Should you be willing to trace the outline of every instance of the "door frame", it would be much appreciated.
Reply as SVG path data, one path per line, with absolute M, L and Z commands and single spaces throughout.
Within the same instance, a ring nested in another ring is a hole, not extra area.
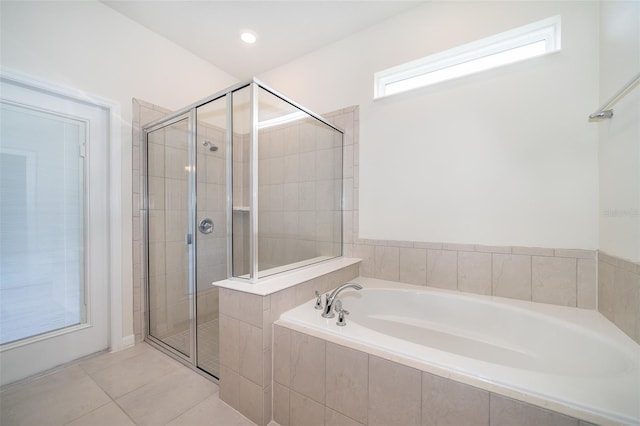
M 134 333 L 123 337 L 123 288 L 132 289 L 132 264 L 122 259 L 132 259 L 132 249 L 131 244 L 124 244 L 133 240 L 123 238 L 126 229 L 130 238 L 132 226 L 130 222 L 131 214 L 125 215 L 123 209 L 127 205 L 123 203 L 123 195 L 128 194 L 123 188 L 122 123 L 121 106 L 119 102 L 93 94 L 77 88 L 73 88 L 39 78 L 0 66 L 0 78 L 9 82 L 48 92 L 54 95 L 66 97 L 78 102 L 88 103 L 105 109 L 108 113 L 108 180 L 108 206 L 109 210 L 108 219 L 109 250 L 107 263 L 108 277 L 109 306 L 108 310 L 109 318 L 108 346 L 110 351 L 114 352 L 133 345 L 135 341 Z

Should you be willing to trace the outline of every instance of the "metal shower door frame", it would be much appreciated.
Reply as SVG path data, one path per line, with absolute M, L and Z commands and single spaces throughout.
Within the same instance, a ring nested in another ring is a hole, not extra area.
M 142 207 L 141 224 L 143 232 L 143 245 L 142 255 L 145 289 L 145 339 L 182 360 L 193 366 L 197 366 L 196 320 L 197 316 L 196 291 L 196 243 L 195 239 L 196 225 L 195 211 L 196 205 L 196 133 L 195 108 L 179 114 L 175 114 L 150 124 L 143 129 L 143 142 L 141 146 L 141 153 L 144 160 L 142 166 L 142 192 L 141 197 Z M 190 295 L 189 310 L 189 349 L 190 355 L 186 355 L 154 336 L 150 334 L 150 293 L 149 270 L 149 178 L 148 169 L 148 135 L 157 130 L 168 127 L 186 119 L 187 121 L 188 195 L 187 208 L 188 212 L 187 231 L 184 244 L 188 245 L 187 274 L 188 291 Z

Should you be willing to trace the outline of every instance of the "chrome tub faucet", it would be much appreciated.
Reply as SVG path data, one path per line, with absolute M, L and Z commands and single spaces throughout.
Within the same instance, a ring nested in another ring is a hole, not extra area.
M 330 294 L 326 296 L 326 304 L 324 308 L 323 312 L 321 316 L 325 318 L 332 318 L 336 315 L 333 310 L 334 303 L 338 295 L 345 289 L 352 288 L 357 290 L 361 290 L 362 286 L 358 284 L 352 283 L 347 283 L 337 288 Z

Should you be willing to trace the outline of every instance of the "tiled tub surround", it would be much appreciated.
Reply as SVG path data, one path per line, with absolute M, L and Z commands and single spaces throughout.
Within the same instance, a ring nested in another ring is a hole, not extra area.
M 248 284 L 231 281 L 216 283 L 230 288 L 220 287 L 220 398 L 244 415 L 260 426 L 267 425 L 272 418 L 272 324 L 279 318 L 280 314 L 314 297 L 314 291 L 326 292 L 358 276 L 358 261 L 354 259 L 337 259 L 262 280 L 260 284 Z M 296 282 L 283 282 L 290 276 L 295 280 L 297 276 L 302 277 Z M 336 268 L 331 265 L 337 265 L 338 269 L 331 272 L 326 271 Z
M 595 309 L 597 292 L 596 281 L 596 251 L 585 250 L 475 245 L 401 241 L 358 240 L 354 247 L 354 256 L 362 259 L 361 276 L 445 289 L 581 308 Z
M 282 426 L 320 426 L 405 425 L 409 426 L 426 425 L 488 425 L 585 426 L 591 424 L 584 421 L 430 373 L 341 345 L 276 325 L 274 329 L 277 353 L 274 363 L 274 421 Z M 313 392 L 301 385 L 304 380 L 315 384 L 317 391 Z
M 351 311 L 345 328 L 335 326 L 335 320 L 325 320 L 314 310 L 312 301 L 283 314 L 274 327 L 274 420 L 283 426 L 319 424 L 417 425 L 443 424 L 462 425 L 534 424 L 538 425 L 583 424 L 587 421 L 599 424 L 634 424 L 640 421 L 640 392 L 636 385 L 640 377 L 640 349 L 626 336 L 596 312 L 586 310 L 474 295 L 463 295 L 445 290 L 430 289 L 367 278 L 357 278 L 366 289 L 341 293 L 345 307 Z M 482 321 L 496 324 L 495 314 L 507 322 L 491 328 Z
M 598 257 L 598 310 L 640 345 L 640 264 L 631 262 L 621 258 L 609 255 L 601 251 Z

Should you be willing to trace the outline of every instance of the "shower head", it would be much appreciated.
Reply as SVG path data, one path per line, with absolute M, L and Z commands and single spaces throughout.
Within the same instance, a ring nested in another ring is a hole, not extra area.
M 218 147 L 214 144 L 209 141 L 206 141 L 206 140 L 202 142 L 202 145 L 209 148 L 210 151 L 214 152 L 218 150 Z

